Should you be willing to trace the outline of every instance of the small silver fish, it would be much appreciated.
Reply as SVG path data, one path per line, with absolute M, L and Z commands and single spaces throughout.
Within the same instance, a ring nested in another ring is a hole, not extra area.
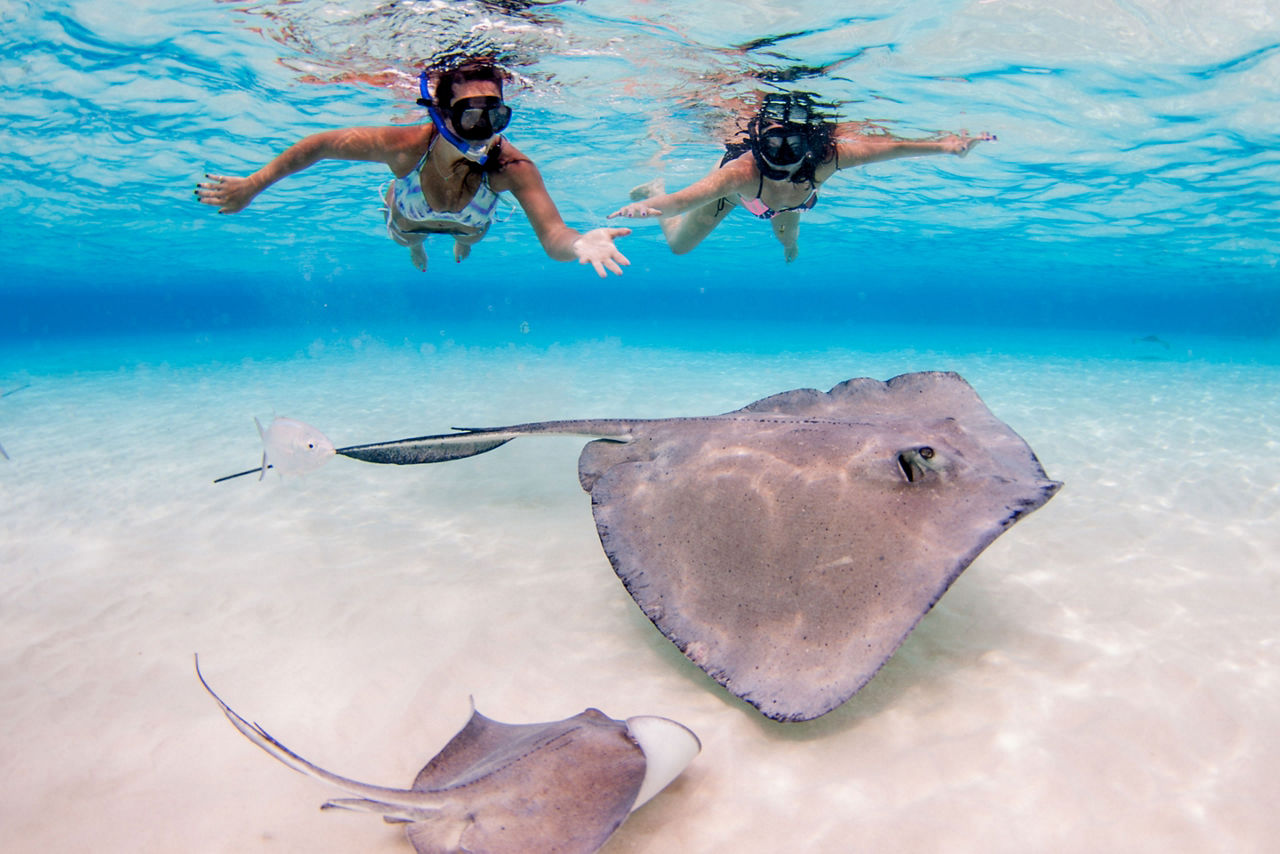
M 282 475 L 300 475 L 318 469 L 335 454 L 335 447 L 325 435 L 315 428 L 301 421 L 284 417 L 275 417 L 265 430 L 256 416 L 254 420 L 264 447 L 261 466 L 260 481 L 270 467 Z

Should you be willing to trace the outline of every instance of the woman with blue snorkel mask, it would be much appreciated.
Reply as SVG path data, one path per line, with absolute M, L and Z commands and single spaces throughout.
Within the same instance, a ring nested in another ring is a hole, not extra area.
M 769 221 L 775 236 L 782 245 L 787 263 L 796 258 L 800 214 L 816 205 L 821 185 L 839 170 L 889 159 L 944 153 L 964 156 L 975 143 L 996 138 L 992 135 L 949 135 L 933 140 L 905 140 L 883 133 L 868 134 L 861 123 L 837 124 L 821 114 L 811 96 L 804 93 L 768 93 L 747 126 L 744 141 L 731 141 L 721 162 L 710 174 L 680 191 L 666 195 L 661 178 L 635 188 L 631 194 L 633 201 L 609 217 L 661 217 L 660 224 L 672 252 L 680 255 L 691 251 L 718 226 L 733 208 L 740 205 L 758 218 Z
M 325 159 L 384 162 L 395 176 L 385 191 L 387 232 L 395 241 L 409 248 L 414 265 L 425 272 L 428 262 L 423 242 L 434 233 L 454 236 L 454 259 L 459 262 L 468 256 L 472 246 L 484 237 L 495 217 L 502 192 L 510 192 L 525 212 L 546 254 L 556 260 L 591 264 L 602 278 L 610 271 L 618 275 L 629 262 L 614 244 L 614 239 L 631 233 L 628 228 L 598 228 L 582 234 L 566 225 L 545 186 L 537 167 L 501 134 L 511 119 L 511 109 L 503 102 L 503 73 L 491 63 L 475 60 L 438 74 L 433 95 L 427 73 L 422 72 L 420 104 L 427 107 L 430 123 L 416 126 L 357 127 L 323 132 L 302 139 L 248 177 L 207 175 L 208 180 L 195 186 L 198 201 L 217 207 L 222 214 L 242 211 L 256 195 L 279 180 Z

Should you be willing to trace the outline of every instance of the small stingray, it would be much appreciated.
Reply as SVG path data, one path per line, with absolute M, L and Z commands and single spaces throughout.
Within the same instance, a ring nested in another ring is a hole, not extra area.
M 269 468 L 282 475 L 301 475 L 319 468 L 335 454 L 335 449 L 331 441 L 317 429 L 300 421 L 284 417 L 276 417 L 265 430 L 255 416 L 254 421 L 263 444 L 263 453 L 260 467 L 224 477 L 214 481 L 216 483 L 259 471 L 259 481 L 264 477 Z
M 1166 341 L 1156 335 L 1152 334 L 1141 337 L 1136 337 L 1132 339 L 1132 343 L 1142 343 L 1162 346 L 1166 350 L 1171 349 L 1171 345 Z
M 592 708 L 564 721 L 519 725 L 500 723 L 473 711 L 470 720 L 418 774 L 409 790 L 367 785 L 323 770 L 282 745 L 261 727 L 239 716 L 208 686 L 196 660 L 197 677 L 235 727 L 252 742 L 287 766 L 359 797 L 330 800 L 321 808 L 343 808 L 381 814 L 387 822 L 405 823 L 408 838 L 418 854 L 465 852 L 500 854 L 589 854 L 598 850 L 627 817 L 677 777 L 701 749 L 697 737 L 684 726 L 665 718 L 642 715 L 619 722 Z
M 522 434 L 566 434 L 604 437 L 587 444 L 579 459 L 579 483 L 590 494 L 597 530 L 611 564 L 642 611 L 688 658 L 732 692 L 776 720 L 811 720 L 842 704 L 869 681 L 962 571 L 1009 526 L 1050 499 L 1062 484 L 1048 479 L 1029 445 L 990 412 L 972 388 L 956 373 L 927 372 L 902 375 L 886 382 L 852 378 L 826 393 L 807 388 L 777 394 L 724 415 L 670 419 L 549 421 L 341 448 L 337 454 L 376 463 L 411 464 L 446 461 L 489 451 Z

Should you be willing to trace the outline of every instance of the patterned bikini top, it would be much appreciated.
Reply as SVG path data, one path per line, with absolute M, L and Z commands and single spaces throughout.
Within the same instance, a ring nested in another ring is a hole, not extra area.
M 494 219 L 500 196 L 489 185 L 488 173 L 482 175 L 480 184 L 471 200 L 460 211 L 442 211 L 433 209 L 423 194 L 420 174 L 434 144 L 437 136 L 412 171 L 408 175 L 391 180 L 392 203 L 399 214 L 409 220 L 417 222 L 448 222 L 483 231 Z

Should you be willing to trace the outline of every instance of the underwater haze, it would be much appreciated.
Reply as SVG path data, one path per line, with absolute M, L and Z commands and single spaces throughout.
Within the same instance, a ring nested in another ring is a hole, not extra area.
M 604 852 L 1263 852 L 1280 836 L 1280 570 L 1280 3 L 1275 0 L 925 0 L 921 2 L 288 0 L 12 0 L 0 5 L 0 253 L 0 851 L 410 852 L 402 830 L 369 816 L 316 809 L 336 792 L 276 764 L 238 735 L 196 681 L 191 655 L 228 703 L 316 764 L 364 782 L 404 787 L 476 709 L 506 723 L 559 720 L 595 706 L 613 718 L 663 714 L 695 730 L 704 749 L 684 774 L 622 826 Z M 440 466 L 371 466 L 340 457 L 306 476 L 212 480 L 256 465 L 263 450 L 253 423 L 285 415 L 314 425 L 339 446 L 545 419 L 695 416 L 729 411 L 777 392 L 926 370 L 956 370 L 1032 448 L 1061 493 L 981 553 L 862 692 L 817 721 L 778 724 L 728 694 L 676 650 L 638 610 L 603 554 L 576 471 L 580 439 L 530 437 L 480 457 Z M 899 136 L 993 132 L 968 154 L 887 161 L 837 173 L 802 217 L 798 258 L 787 264 L 767 225 L 738 210 L 691 254 L 672 255 L 653 220 L 633 220 L 617 245 L 632 263 L 619 278 L 546 258 L 519 210 L 455 264 L 449 237 L 431 237 L 425 274 L 385 235 L 378 189 L 392 176 L 381 164 L 322 162 L 269 188 L 241 213 L 222 216 L 192 195 L 204 174 L 247 175 L 303 135 L 343 126 L 423 123 L 415 77 L 428 61 L 491 54 L 512 72 L 510 138 L 538 167 L 570 227 L 599 228 L 642 181 L 686 186 L 716 165 L 743 106 L 772 91 L 802 91 Z

